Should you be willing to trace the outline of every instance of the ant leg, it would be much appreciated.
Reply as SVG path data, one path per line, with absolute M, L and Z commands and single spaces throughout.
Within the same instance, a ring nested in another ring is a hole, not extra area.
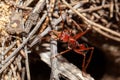
M 79 52 L 90 50 L 93 50 L 95 48 L 91 47 L 87 47 L 89 48 L 79 49 L 74 49 L 74 51 L 78 53 Z M 81 54 L 80 52 L 79 54 Z
M 94 48 L 93 47 L 89 48 L 91 49 L 91 52 L 88 60 L 87 61 L 87 65 L 86 63 L 85 70 L 87 68 L 91 60 L 93 54 Z
M 74 49 L 75 52 L 84 56 L 83 64 L 84 68 L 83 68 L 85 72 L 87 67 L 87 68 L 90 62 L 93 54 L 93 50 L 95 49 L 93 47 L 90 47 L 90 48 L 84 48 L 84 49 Z M 89 59 L 87 60 L 87 64 L 85 65 L 85 59 L 86 59 L 86 56 L 85 53 L 83 53 L 82 51 L 85 51 L 85 50 L 92 50 L 90 54 L 90 56 Z M 85 69 L 84 68 L 85 68 Z
M 78 23 L 72 19 L 71 19 L 73 23 L 77 28 L 78 29 L 82 32 L 83 32 L 82 28 L 78 25 L 80 24 L 76 24 Z
M 82 71 L 86 72 L 85 64 L 86 56 L 83 52 L 82 56 L 83 54 L 83 60 L 82 67 Z
M 80 32 L 74 36 L 72 37 L 76 40 L 79 39 L 79 38 L 87 33 L 90 29 L 88 27 L 88 29 L 82 32 Z
M 61 52 L 53 57 L 51 58 L 54 58 L 63 54 L 73 49 L 68 49 L 66 50 Z
M 80 51 L 79 51 L 75 49 L 74 51 L 77 53 L 82 55 L 83 57 L 82 67 L 82 71 L 86 72 L 85 64 L 86 60 L 86 54 L 84 52 Z

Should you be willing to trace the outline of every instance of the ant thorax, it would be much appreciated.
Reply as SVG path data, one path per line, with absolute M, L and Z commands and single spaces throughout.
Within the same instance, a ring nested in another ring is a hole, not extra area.
M 68 32 L 64 31 L 60 33 L 62 34 L 59 35 L 60 40 L 63 42 L 68 42 L 70 37 L 70 34 Z
M 76 48 L 79 44 L 75 39 L 70 37 L 68 43 L 68 47 L 71 48 Z

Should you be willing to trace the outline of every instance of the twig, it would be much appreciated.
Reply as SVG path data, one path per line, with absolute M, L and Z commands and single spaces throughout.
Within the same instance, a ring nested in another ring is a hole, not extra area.
M 8 50 L 4 50 L 6 51 L 1 55 L 6 55 L 16 44 L 16 42 L 14 42 L 6 49 Z
M 92 13 L 94 17 L 96 17 L 99 21 L 99 19 L 104 23 L 107 25 L 108 23 L 108 21 L 100 16 L 96 13 Z
M 119 10 L 118 0 L 115 0 L 115 4 L 116 16 L 115 16 L 117 21 L 119 21 L 120 20 L 118 16 L 119 12 L 120 8 Z
M 4 67 L 3 65 L 2 68 L 0 70 L 0 74 L 9 66 L 14 59 L 16 57 L 14 57 L 10 58 L 10 59 L 5 65 L 4 63 Z
M 39 32 L 40 33 L 44 31 L 44 30 L 47 26 L 49 22 L 49 18 L 47 16 L 46 19 Z
M 80 7 L 81 7 L 81 3 L 76 4 L 73 8 L 76 9 Z M 71 10 L 67 11 L 70 13 L 73 11 Z
M 13 75 L 13 77 L 17 80 L 17 76 L 16 69 L 12 63 L 10 66 L 10 67 L 12 71 Z
M 28 37 L 24 40 L 25 41 L 4 60 L 3 64 L 5 64 L 4 66 L 0 69 L 0 73 L 2 73 L 3 70 L 6 69 L 7 66 L 9 66 L 10 64 L 13 61 L 14 58 L 17 53 L 21 50 L 22 47 L 24 47 L 24 46 L 28 41 L 36 32 L 41 25 L 47 15 L 47 13 L 46 13 L 42 16 L 42 18 L 39 20 L 38 24 L 35 26 L 35 28 L 31 31 L 31 33 L 28 35 Z M 8 61 L 10 61 L 8 62 Z M 6 62 L 7 62 L 7 63 Z M 6 63 L 6 64 L 5 63 Z
M 107 37 L 108 38 L 109 38 L 116 41 L 120 42 L 120 39 L 119 38 L 108 34 L 98 28 L 94 27 L 92 28 L 102 35 Z
M 70 79 L 71 80 L 95 80 L 91 77 L 90 76 L 90 75 L 83 72 L 80 71 L 77 67 L 72 64 L 65 62 L 61 63 L 63 62 L 60 62 L 60 66 L 59 69 L 61 73 L 59 73 Z M 86 75 L 84 76 L 83 77 L 83 73 Z M 65 72 L 67 73 L 64 73 Z M 72 75 L 74 76 L 71 76 Z
M 18 71 L 17 74 L 18 80 L 22 80 L 20 75 L 21 75 Z
M 49 5 L 47 0 L 46 1 L 47 8 L 48 14 L 49 19 L 50 21 L 51 26 L 52 24 L 52 17 L 54 9 L 54 8 L 56 1 L 57 0 L 50 0 L 50 4 Z
M 10 56 L 9 56 L 5 59 L 4 63 L 8 62 L 11 58 L 19 52 L 20 49 L 21 51 L 21 49 L 28 41 L 36 32 L 44 20 L 47 15 L 47 13 L 45 13 L 40 20 L 39 22 L 38 20 L 38 23 L 28 36 L 25 40 L 17 49 L 12 52 Z
M 25 67 L 23 67 L 21 76 L 21 80 L 24 80 L 25 76 Z
M 82 1 L 70 3 L 71 7 L 72 6 L 79 4 L 82 6 L 83 4 L 88 3 L 88 0 L 82 0 Z M 61 7 L 59 8 L 66 8 L 67 6 L 63 4 L 59 6 Z
M 110 17 L 113 17 L 113 13 L 114 5 L 113 0 L 111 0 L 110 5 Z
M 12 77 L 12 70 L 10 69 L 8 73 L 8 79 L 11 79 Z M 4 79 L 4 78 L 3 77 L 3 79 Z
M 30 5 L 34 0 L 28 0 L 23 4 L 26 6 Z
M 84 10 L 80 9 L 76 9 L 81 13 L 88 12 L 90 12 L 102 9 L 103 8 L 109 8 L 110 6 L 110 4 L 104 4 L 106 5 L 97 6 L 93 8 L 83 9 Z
M 43 9 L 45 5 L 45 0 L 39 0 L 39 1 L 32 12 L 31 13 L 28 19 L 25 23 L 25 32 L 28 33 L 29 33 L 31 28 L 32 28 L 33 25 L 35 25 L 39 17 L 39 14 Z
M 25 58 L 26 57 L 24 51 L 22 50 L 20 50 L 20 54 Z M 20 45 L 20 41 L 19 40 L 16 41 L 17 43 L 18 48 Z
M 25 23 L 25 32 L 28 33 L 29 33 L 31 29 L 33 26 L 34 25 L 36 24 L 38 19 L 39 15 L 38 13 L 31 13 L 28 18 L 28 19 Z
M 7 3 L 11 5 L 13 5 L 18 8 L 28 10 L 33 10 L 31 9 L 33 8 L 29 7 L 22 5 L 23 6 L 16 4 L 16 3 L 12 1 L 8 1 Z
M 51 51 L 51 55 L 50 59 L 51 63 L 51 69 L 50 80 L 59 80 L 59 76 L 58 73 L 59 75 L 58 67 L 58 63 L 57 58 L 53 58 L 55 59 L 51 58 L 51 57 L 56 55 L 57 53 L 57 41 L 56 41 L 51 37 L 50 45 Z M 55 1 L 57 4 L 56 0 L 49 0 L 51 1 L 48 9 L 49 14 L 48 15 L 50 22 L 50 27 L 54 29 L 55 31 L 56 29 L 56 25 L 55 27 L 54 23 L 52 23 L 53 18 L 52 17 L 54 9 Z M 47 5 L 48 5 L 48 4 L 47 3 Z
M 5 65 L 4 64 L 3 60 L 4 62 L 4 53 L 5 45 L 5 41 L 4 39 L 2 43 L 1 42 L 2 47 L 1 54 L 2 54 L 1 57 L 2 61 L 1 62 L 1 66 Z
M 41 13 L 45 6 L 45 0 L 39 0 L 39 1 L 36 5 L 33 11 L 31 12 L 36 13 Z
M 53 58 L 55 59 L 51 58 L 51 73 L 50 80 L 59 80 L 59 77 L 58 73 L 59 75 L 58 68 L 58 64 L 57 66 L 58 63 L 57 58 Z M 51 57 L 57 55 L 57 42 L 56 41 L 52 39 L 51 42 Z
M 102 0 L 102 5 L 103 7 L 105 5 L 105 1 L 107 0 Z
M 51 29 L 49 25 L 43 32 L 38 34 L 29 46 L 31 47 L 35 45 L 39 40 L 39 43 L 42 39 L 42 37 L 44 37 Z
M 55 19 L 53 24 L 54 26 L 58 25 L 61 21 L 66 19 L 66 15 L 68 14 L 64 13 L 57 19 Z M 62 16 L 62 17 L 61 18 L 61 16 Z
M 16 65 L 19 71 L 23 70 L 22 69 L 22 66 L 21 62 L 22 60 L 22 56 L 20 55 L 18 55 L 14 62 Z
M 64 4 L 65 4 L 73 11 L 84 20 L 88 23 L 94 26 L 95 27 L 102 29 L 107 32 L 108 32 L 116 36 L 120 37 L 120 33 L 114 31 L 104 27 L 105 26 L 100 25 L 89 20 L 76 10 L 73 8 L 72 9 L 72 5 L 71 7 L 65 0 L 62 0 Z
M 58 60 L 57 64 L 58 66 L 57 70 L 58 68 L 59 74 L 60 74 L 66 77 L 70 80 L 94 80 L 91 76 L 85 73 L 87 75 L 85 76 L 82 75 L 82 71 L 79 69 L 74 65 L 70 63 L 64 58 L 60 56 L 59 55 L 57 62 Z M 42 61 L 43 61 L 49 65 L 51 68 L 50 58 L 50 54 L 52 53 L 48 52 L 46 52 L 38 54 L 40 55 Z
M 30 73 L 29 64 L 28 57 L 28 53 L 29 53 L 27 49 L 27 46 L 25 46 L 25 55 L 26 53 L 25 63 L 27 75 L 27 80 L 31 80 Z

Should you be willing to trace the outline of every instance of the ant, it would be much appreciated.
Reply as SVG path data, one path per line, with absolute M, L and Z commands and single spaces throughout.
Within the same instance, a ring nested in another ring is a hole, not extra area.
M 69 30 L 66 29 L 61 32 L 60 32 L 53 30 L 51 31 L 58 37 L 56 39 L 68 44 L 68 49 L 64 51 L 63 51 L 57 55 L 53 57 L 53 58 L 63 54 L 71 50 L 72 50 L 77 53 L 83 56 L 82 71 L 86 72 L 86 68 L 87 68 L 91 60 L 93 54 L 94 48 L 95 47 L 89 47 L 84 44 L 80 44 L 77 40 L 78 39 L 87 33 L 90 29 L 91 28 L 87 28 L 87 30 L 80 32 L 74 36 L 70 35 L 73 33 L 71 32 L 73 31 Z M 90 53 L 89 58 L 86 62 L 86 55 L 89 50 L 90 50 Z M 75 24 L 76 26 L 80 26 L 76 23 L 74 22 L 76 21 L 72 21 L 74 25 Z M 64 27 L 64 20 L 62 20 L 62 27 Z M 62 16 L 61 10 L 60 8 L 60 13 Z M 60 2 L 59 4 L 59 9 L 60 7 Z
M 88 32 L 90 29 L 86 29 L 88 30 L 79 33 L 74 36 L 71 36 L 71 31 L 65 30 L 64 30 L 61 32 L 53 31 L 53 33 L 55 33 L 58 38 L 56 39 L 68 44 L 68 50 L 66 50 L 62 52 L 55 56 L 53 57 L 56 57 L 65 53 L 71 50 L 72 50 L 77 53 L 83 56 L 84 58 L 83 57 L 82 69 L 85 73 L 86 72 L 86 68 L 87 68 L 91 60 L 94 48 L 95 47 L 88 47 L 84 44 L 80 44 L 77 40 L 78 39 Z M 84 52 L 89 50 L 91 50 L 89 58 L 87 61 L 86 65 L 85 66 L 86 58 L 86 52 Z

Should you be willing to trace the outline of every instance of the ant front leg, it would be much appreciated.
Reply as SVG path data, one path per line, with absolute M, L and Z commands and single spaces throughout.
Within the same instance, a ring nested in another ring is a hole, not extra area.
M 64 51 L 63 51 L 56 55 L 51 58 L 53 58 L 57 57 L 68 52 L 69 51 L 73 49 L 68 49 Z

